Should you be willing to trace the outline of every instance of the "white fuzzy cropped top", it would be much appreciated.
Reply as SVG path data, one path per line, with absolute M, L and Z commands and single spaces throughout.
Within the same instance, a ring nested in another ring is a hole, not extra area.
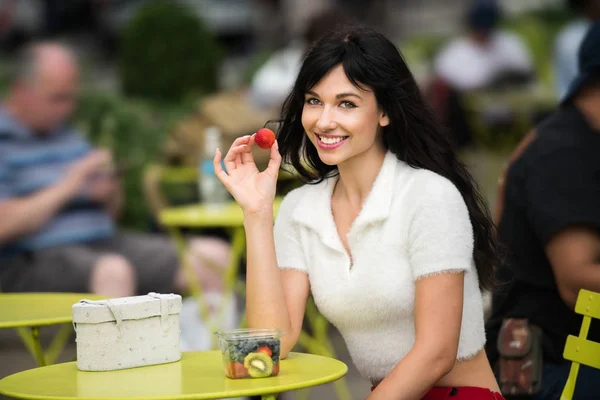
M 352 263 L 338 235 L 330 205 L 332 191 L 337 178 L 332 178 L 315 185 L 306 185 L 289 193 L 283 201 L 275 222 L 275 244 L 279 268 L 301 270 L 308 274 L 312 294 L 319 310 L 341 333 L 347 345 L 354 363 L 364 377 L 372 382 L 381 381 L 411 349 L 415 340 L 414 311 L 415 280 L 423 276 L 447 272 L 465 271 L 463 317 L 457 359 L 470 358 L 483 348 L 485 341 L 483 308 L 473 256 L 474 237 L 467 209 L 461 194 L 449 180 L 428 170 L 415 169 L 388 153 L 372 189 L 347 236 L 352 258 Z

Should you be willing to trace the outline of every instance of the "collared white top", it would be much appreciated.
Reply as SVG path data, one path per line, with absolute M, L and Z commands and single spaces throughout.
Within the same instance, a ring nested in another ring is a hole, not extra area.
M 465 271 L 463 317 L 457 359 L 469 358 L 483 348 L 485 341 L 483 308 L 473 256 L 473 232 L 466 205 L 459 191 L 449 180 L 428 170 L 412 168 L 389 151 L 370 193 L 347 235 L 352 261 L 338 234 L 331 209 L 331 196 L 338 177 L 330 178 L 320 183 L 306 185 L 289 193 L 282 202 L 275 224 L 275 242 L 278 264 L 281 269 L 297 269 L 308 274 L 312 294 L 319 310 L 342 334 L 355 364 L 363 376 L 373 382 L 382 380 L 411 349 L 415 340 L 414 311 L 415 281 L 421 277 L 437 273 Z

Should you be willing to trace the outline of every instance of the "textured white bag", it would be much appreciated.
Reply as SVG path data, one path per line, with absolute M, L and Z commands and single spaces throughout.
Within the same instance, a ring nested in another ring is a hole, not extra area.
M 73 305 L 73 324 L 76 332 L 77 368 L 84 371 L 108 371 L 175 362 L 181 359 L 179 315 L 182 303 L 181 296 L 174 294 L 165 294 L 149 293 L 149 295 L 118 298 L 98 301 L 83 300 Z

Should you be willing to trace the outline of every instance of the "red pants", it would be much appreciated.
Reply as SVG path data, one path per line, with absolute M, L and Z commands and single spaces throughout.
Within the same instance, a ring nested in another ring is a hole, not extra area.
M 500 393 L 493 392 L 486 388 L 474 387 L 458 387 L 454 388 L 444 387 L 434 387 L 427 392 L 421 400 L 506 400 Z
M 426 393 L 422 400 L 505 400 L 501 393 L 493 392 L 486 388 L 474 387 L 458 387 L 454 388 L 438 387 L 434 387 Z

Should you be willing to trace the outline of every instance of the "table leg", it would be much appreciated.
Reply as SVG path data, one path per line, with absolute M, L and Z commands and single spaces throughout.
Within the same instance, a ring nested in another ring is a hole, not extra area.
M 65 347 L 71 336 L 73 332 L 73 328 L 71 324 L 63 324 L 59 329 L 45 353 L 45 358 L 47 365 L 54 364 L 54 363 L 62 351 Z
M 193 267 L 188 263 L 185 255 L 187 246 L 184 238 L 179 229 L 170 226 L 169 231 L 174 241 L 179 258 L 186 275 L 190 289 L 190 293 L 197 299 L 199 306 L 201 319 L 208 325 L 211 332 L 214 332 L 222 321 L 224 316 L 224 312 L 228 303 L 228 295 L 232 293 L 235 289 L 235 283 L 237 276 L 240 261 L 244 253 L 245 247 L 245 233 L 243 228 L 234 228 L 232 233 L 231 256 L 231 260 L 224 278 L 225 283 L 224 285 L 225 289 L 222 300 L 217 310 L 216 321 L 210 318 L 210 312 L 203 296 L 201 285 L 199 284 Z M 212 335 L 211 340 L 211 349 L 218 349 L 218 341 L 216 336 Z
M 197 279 L 197 277 L 193 267 L 188 263 L 186 255 L 186 243 L 184 238 L 179 229 L 173 227 L 169 227 L 169 231 L 173 239 L 179 258 L 179 260 L 186 276 L 187 283 L 191 294 L 197 300 L 201 315 L 202 321 L 208 321 L 209 317 L 209 309 L 202 295 L 202 289 Z
M 30 327 L 28 328 L 17 328 L 17 331 L 21 337 L 25 345 L 36 361 L 39 367 L 46 366 L 46 361 L 44 355 L 39 339 L 39 327 Z

